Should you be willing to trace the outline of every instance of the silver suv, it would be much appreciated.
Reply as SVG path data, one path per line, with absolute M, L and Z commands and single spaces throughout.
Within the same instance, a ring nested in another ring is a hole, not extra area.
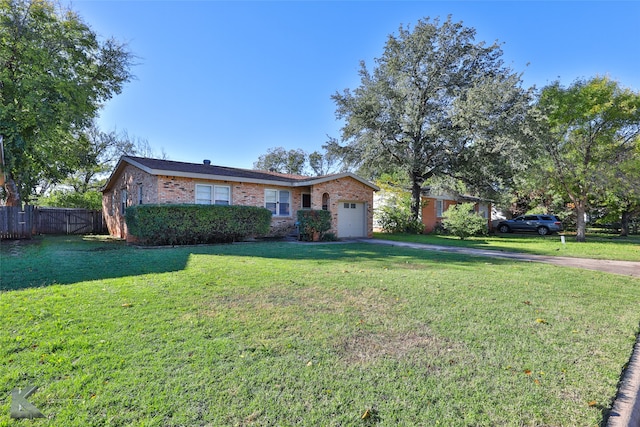
M 497 228 L 501 233 L 506 233 L 516 231 L 534 231 L 541 235 L 546 235 L 562 231 L 562 224 L 558 218 L 552 215 L 523 215 L 510 220 L 502 221 L 498 223 Z

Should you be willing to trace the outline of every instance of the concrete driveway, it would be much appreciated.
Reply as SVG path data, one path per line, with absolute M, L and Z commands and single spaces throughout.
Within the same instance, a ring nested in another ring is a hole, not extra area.
M 489 250 L 465 248 L 392 241 L 377 239 L 363 239 L 359 242 L 367 243 L 403 247 L 426 250 L 464 254 L 474 256 L 479 256 L 511 259 L 523 261 L 538 262 L 552 264 L 560 266 L 571 267 L 594 270 L 640 278 L 640 262 L 622 261 L 605 260 L 537 255 Z

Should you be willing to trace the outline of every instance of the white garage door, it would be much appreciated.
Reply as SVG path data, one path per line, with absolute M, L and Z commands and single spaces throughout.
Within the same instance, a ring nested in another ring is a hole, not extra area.
M 366 237 L 365 224 L 365 203 L 347 202 L 339 202 L 338 207 L 338 228 L 337 232 L 339 238 L 360 237 Z

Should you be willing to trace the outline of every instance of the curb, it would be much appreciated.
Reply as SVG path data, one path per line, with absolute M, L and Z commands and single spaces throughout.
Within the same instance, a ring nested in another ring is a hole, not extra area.
M 549 263 L 562 266 L 605 271 L 610 273 L 628 275 L 634 277 L 640 277 L 639 263 L 618 261 L 596 260 L 599 266 L 581 265 L 579 258 L 553 257 L 515 253 L 510 253 L 494 251 L 420 244 L 372 239 L 361 239 L 360 242 L 366 243 L 408 247 L 416 249 L 460 253 L 469 255 L 512 259 L 524 261 Z M 623 371 L 618 390 L 613 402 L 612 408 L 608 416 L 606 427 L 640 427 L 640 332 L 639 332 L 629 361 Z
M 622 379 L 611 411 L 608 418 L 607 427 L 640 427 L 640 333 L 639 333 L 629 362 L 623 373 Z

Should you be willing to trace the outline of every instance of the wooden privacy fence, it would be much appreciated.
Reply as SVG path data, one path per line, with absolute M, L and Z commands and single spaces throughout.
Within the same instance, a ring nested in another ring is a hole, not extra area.
M 14 207 L 8 207 L 0 206 L 0 239 L 16 239 L 29 238 L 34 234 L 33 230 L 34 220 L 34 212 L 35 208 L 32 206 L 25 206 L 24 208 Z
M 0 207 L 0 239 L 12 239 L 29 238 L 37 234 L 99 234 L 105 232 L 105 225 L 101 211 L 82 209 L 49 208 L 26 206 L 24 208 L 12 207 Z

